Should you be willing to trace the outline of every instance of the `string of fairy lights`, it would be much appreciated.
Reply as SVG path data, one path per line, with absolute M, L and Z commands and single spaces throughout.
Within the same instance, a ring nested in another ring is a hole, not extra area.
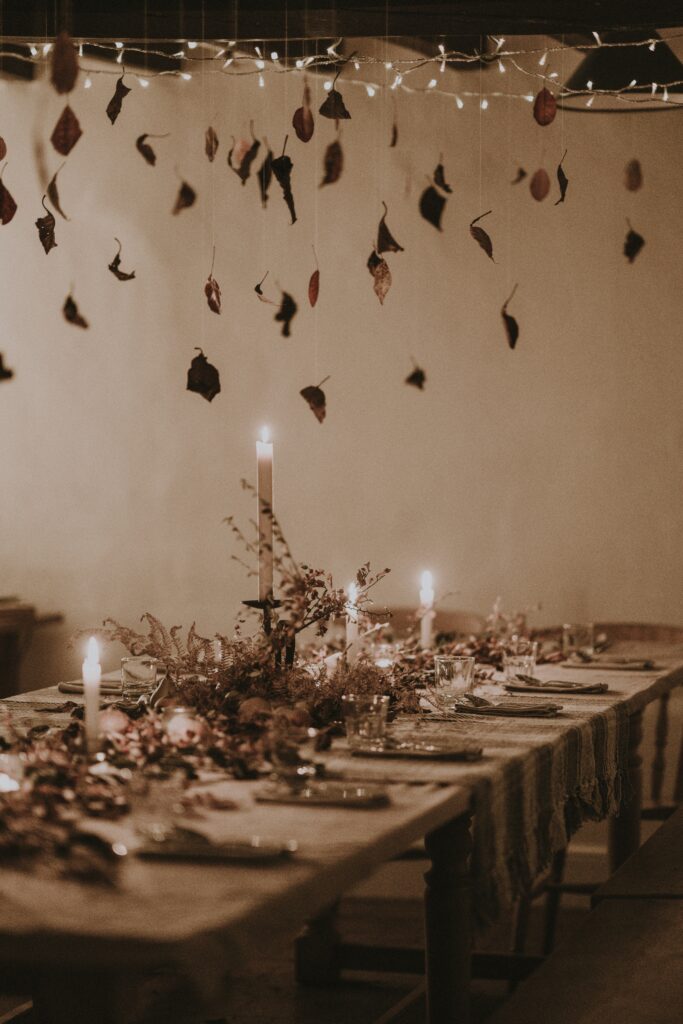
M 512 68 L 530 80 L 530 89 L 545 87 L 553 91 L 558 101 L 581 98 L 589 109 L 598 96 L 613 97 L 623 104 L 683 106 L 681 102 L 671 98 L 669 91 L 683 85 L 683 79 L 661 82 L 639 82 L 635 79 L 621 89 L 602 89 L 588 79 L 583 88 L 571 88 L 561 81 L 558 72 L 551 69 L 556 56 L 577 49 L 563 43 L 528 48 L 507 47 L 504 36 L 487 36 L 492 47 L 470 53 L 448 49 L 440 42 L 433 55 L 386 59 L 374 55 L 355 53 L 348 57 L 339 53 L 340 39 L 318 52 L 294 58 L 269 49 L 264 42 L 229 40 L 203 41 L 193 40 L 173 41 L 179 50 L 155 48 L 125 41 L 76 40 L 79 56 L 83 58 L 85 46 L 90 51 L 101 51 L 119 67 L 81 67 L 83 88 L 90 89 L 96 75 L 114 75 L 136 80 L 142 88 L 148 88 L 153 80 L 168 77 L 190 82 L 197 72 L 228 77 L 254 76 L 259 88 L 265 88 L 268 76 L 321 70 L 329 75 L 323 82 L 323 89 L 331 91 L 336 76 L 343 74 L 340 83 L 364 88 L 370 98 L 384 92 L 433 94 L 452 99 L 458 110 L 474 99 L 485 112 L 494 98 L 519 99 L 532 103 L 536 95 L 533 91 L 516 92 L 493 87 L 476 91 L 445 87 L 444 71 L 474 64 L 497 70 L 501 78 Z M 594 42 L 580 45 L 581 54 L 600 49 L 647 47 L 653 53 L 659 45 L 683 38 L 683 32 L 662 39 L 658 36 L 635 41 L 604 41 L 598 32 L 593 32 Z M 41 66 L 49 64 L 52 41 L 11 41 L 26 48 L 26 54 L 0 49 L 0 58 L 9 57 Z M 177 61 L 181 66 L 163 70 L 131 69 L 126 63 L 126 55 Z M 354 77 L 349 69 L 357 73 L 368 68 L 382 68 L 383 82 Z M 433 68 L 432 76 L 425 85 L 411 84 L 410 77 L 424 68 Z M 293 43 L 311 43 L 311 40 L 289 40 Z

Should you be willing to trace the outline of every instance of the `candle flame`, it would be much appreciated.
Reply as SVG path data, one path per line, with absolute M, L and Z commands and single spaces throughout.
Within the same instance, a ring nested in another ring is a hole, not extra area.
M 264 426 L 261 430 L 260 440 L 264 443 L 270 443 L 270 434 L 268 426 Z
M 87 655 L 86 660 L 92 664 L 97 664 L 99 661 L 99 649 L 97 641 L 95 637 L 91 636 L 88 642 Z

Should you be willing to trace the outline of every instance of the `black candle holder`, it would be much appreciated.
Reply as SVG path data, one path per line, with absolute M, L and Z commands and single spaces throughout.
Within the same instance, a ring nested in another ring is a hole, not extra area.
M 281 606 L 281 601 L 270 597 L 264 600 L 245 600 L 242 602 L 245 606 L 262 611 L 262 621 L 264 633 L 270 637 L 272 633 L 272 610 Z
M 272 611 L 282 605 L 281 601 L 271 597 L 264 600 L 246 600 L 242 602 L 245 606 L 262 611 L 262 622 L 264 634 L 271 639 L 274 654 L 275 664 L 280 667 L 282 660 L 282 652 L 284 648 L 286 667 L 291 668 L 294 663 L 296 641 L 294 636 L 287 636 L 278 631 L 273 632 Z

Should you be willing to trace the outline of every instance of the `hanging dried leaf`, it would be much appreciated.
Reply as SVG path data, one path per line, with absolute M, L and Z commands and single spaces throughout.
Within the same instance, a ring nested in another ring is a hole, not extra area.
M 272 151 L 268 149 L 266 156 L 257 174 L 261 197 L 262 207 L 267 207 L 268 195 L 273 173 L 272 168 L 273 155 Z
M 557 178 L 560 190 L 560 198 L 556 201 L 555 205 L 558 205 L 564 202 L 569 182 L 568 178 L 567 178 L 562 165 L 567 153 L 566 149 L 557 168 Z
M 117 80 L 114 93 L 106 109 L 106 113 L 113 126 L 121 111 L 124 98 L 130 93 L 131 89 L 123 83 L 124 74 L 122 73 L 121 77 Z
M 627 220 L 629 230 L 624 243 L 624 254 L 630 263 L 633 263 L 645 243 L 644 238 L 632 228 L 630 221 Z
M 209 162 L 213 162 L 219 145 L 218 137 L 213 127 L 210 125 L 205 134 L 205 152 Z
M 269 271 L 266 273 L 259 283 L 254 287 L 254 291 L 255 291 L 260 301 L 264 303 L 273 305 L 278 306 L 278 303 L 273 300 L 266 297 L 264 295 L 262 286 L 268 276 Z
M 64 302 L 63 311 L 63 315 L 68 322 L 83 329 L 87 329 L 90 325 L 80 313 L 76 303 L 71 294 L 69 294 Z
M 433 186 L 430 186 L 422 193 L 419 204 L 419 209 L 422 217 L 428 221 L 440 231 L 442 230 L 441 225 L 441 219 L 446 200 Z
M 214 248 L 210 273 L 204 288 L 204 292 L 210 309 L 216 314 L 220 314 L 221 310 L 221 291 L 218 283 L 213 276 L 213 271 L 215 259 L 215 246 Z
M 4 225 L 8 224 L 13 218 L 17 209 L 17 205 L 11 194 L 2 181 L 2 174 L 4 174 L 4 166 L 1 174 L 0 172 L 0 223 Z
M 4 366 L 4 358 L 2 353 L 0 353 L 0 381 L 12 379 L 14 375 L 14 371 Z
M 138 151 L 149 165 L 154 166 L 156 162 L 156 153 L 146 141 L 148 138 L 161 139 L 168 137 L 168 133 L 157 135 L 153 135 L 146 133 L 138 137 L 135 144 Z
M 420 390 L 423 390 L 426 380 L 426 373 L 414 363 L 414 370 L 406 377 L 405 382 L 406 384 L 414 386 Z
M 319 269 L 316 269 L 312 274 L 309 281 L 308 292 L 308 296 L 311 307 L 315 307 L 318 299 L 320 275 Z
M 397 252 L 404 251 L 404 248 L 396 241 L 386 225 L 387 207 L 386 203 L 382 202 L 384 213 L 379 223 L 376 250 L 379 255 L 385 252 Z
M 58 36 L 53 44 L 51 56 L 51 83 L 59 94 L 68 94 L 73 90 L 78 76 L 79 69 L 77 53 L 71 37 L 66 31 L 62 31 Z
M 45 196 L 43 196 L 41 202 L 45 212 L 45 216 L 37 219 L 35 223 L 39 234 L 39 239 L 47 255 L 57 244 L 54 235 L 56 222 L 54 215 L 50 212 L 45 205 Z
M 60 205 L 60 199 L 57 184 L 57 177 L 64 165 L 62 164 L 54 174 L 47 187 L 47 195 L 52 205 L 57 211 L 63 219 L 68 220 Z
M 180 211 L 193 205 L 196 199 L 196 193 L 192 187 L 187 182 L 183 181 L 178 192 L 172 212 L 176 216 Z
M 304 84 L 302 106 L 296 110 L 293 116 L 292 123 L 297 136 L 302 142 L 309 142 L 314 132 L 314 119 L 310 105 L 311 99 L 310 90 L 307 83 Z
M 198 355 L 193 358 L 187 376 L 187 390 L 198 393 L 210 403 L 221 390 L 219 373 L 215 366 L 209 363 L 201 348 L 196 348 Z
M 324 157 L 324 176 L 319 187 L 334 183 L 338 180 L 341 175 L 343 168 L 343 152 L 339 141 L 336 138 L 326 149 Z
M 281 331 L 282 337 L 289 337 L 291 332 L 290 327 L 291 322 L 297 311 L 297 305 L 292 296 L 283 291 L 279 309 L 275 316 L 274 320 L 283 324 Z
M 55 127 L 51 136 L 51 142 L 56 151 L 65 157 L 69 154 L 80 138 L 82 134 L 82 130 L 76 116 L 70 106 L 67 104 L 62 113 Z
M 482 228 L 478 226 L 478 221 L 489 215 L 492 211 L 490 210 L 476 218 L 470 223 L 470 233 L 472 236 L 493 262 L 495 262 L 493 255 L 493 247 L 491 239 L 487 232 Z
M 391 138 L 390 143 L 390 148 L 395 148 L 397 144 L 398 138 L 398 128 L 397 123 L 394 119 L 392 126 Z
M 554 120 L 556 115 L 557 105 L 555 97 L 546 87 L 540 90 L 535 99 L 533 107 L 533 116 L 537 123 L 542 126 L 547 126 Z
M 445 174 L 443 164 L 439 163 L 436 168 L 433 176 L 435 185 L 436 185 L 448 194 L 452 193 L 452 189 L 450 185 L 445 182 Z
M 338 121 L 344 119 L 350 119 L 351 115 L 346 108 L 341 93 L 332 87 L 323 103 L 319 109 L 319 113 L 323 116 Z
M 251 172 L 251 166 L 257 154 L 260 147 L 260 141 L 253 136 L 253 129 L 252 136 L 253 140 L 251 144 L 246 140 L 240 140 L 236 142 L 233 136 L 233 144 L 228 154 L 227 160 L 229 166 L 237 175 L 244 186 Z
M 519 167 L 515 178 L 510 183 L 514 185 L 519 183 L 527 177 L 527 173 L 525 169 L 521 167 Z
M 318 386 L 307 386 L 300 391 L 300 394 L 308 404 L 320 424 L 324 421 L 326 414 L 326 398 L 325 394 L 322 390 L 322 386 L 330 377 L 326 377 Z
M 7 153 L 7 146 L 3 138 L 0 136 L 0 161 L 4 160 Z
M 519 334 L 519 329 L 517 321 L 514 317 L 507 313 L 507 308 L 509 303 L 512 299 L 517 289 L 517 285 L 515 285 L 510 295 L 503 305 L 501 311 L 502 316 L 506 330 L 509 347 L 514 350 Z
M 118 246 L 118 250 L 108 268 L 119 281 L 128 281 L 135 278 L 135 271 L 127 273 L 120 270 L 121 256 L 121 243 L 118 238 L 114 238 Z
M 297 220 L 291 186 L 291 174 L 293 167 L 291 159 L 283 152 L 287 142 L 286 136 L 282 155 L 272 160 L 271 165 L 272 171 L 281 187 L 283 192 L 283 196 L 289 210 L 292 224 Z
M 626 165 L 625 172 L 625 186 L 630 191 L 637 191 L 643 186 L 643 177 L 641 164 L 638 159 L 633 159 Z M 1 160 L 3 155 L 0 155 Z
M 534 173 L 531 179 L 529 187 L 531 194 L 535 200 L 540 201 L 546 198 L 550 190 L 550 179 L 545 169 L 541 168 Z
M 379 300 L 381 305 L 383 305 L 385 297 L 392 283 L 392 279 L 388 264 L 385 259 L 374 250 L 368 259 L 366 265 L 374 280 L 373 288 Z

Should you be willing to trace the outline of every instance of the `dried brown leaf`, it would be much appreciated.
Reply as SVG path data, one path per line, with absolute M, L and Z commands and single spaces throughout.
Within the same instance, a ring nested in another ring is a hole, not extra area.
M 314 130 L 314 120 L 310 104 L 311 101 L 310 90 L 307 83 L 304 84 L 302 106 L 296 110 L 293 116 L 292 123 L 297 136 L 302 142 L 308 142 L 312 137 Z
M 297 219 L 295 210 L 294 199 L 291 187 L 291 173 L 293 169 L 293 164 L 290 158 L 284 152 L 284 146 L 282 156 L 271 160 L 271 169 L 282 190 L 284 199 L 290 212 L 291 224 L 295 223 Z M 285 147 L 287 140 L 285 139 Z
M 7 153 L 7 146 L 4 139 L 0 136 L 0 161 L 4 160 Z
M 89 325 L 85 318 L 80 313 L 76 303 L 71 294 L 69 294 L 64 302 L 63 311 L 63 315 L 68 322 L 83 329 L 87 329 Z
M 527 177 L 527 173 L 525 169 L 521 167 L 519 167 L 516 175 L 514 179 L 510 183 L 514 185 L 519 183 Z
M 392 283 L 392 279 L 388 264 L 385 259 L 373 250 L 368 259 L 366 265 L 374 280 L 373 288 L 378 298 L 382 306 L 387 293 Z
M 396 147 L 398 140 L 398 127 L 395 119 L 392 125 L 392 129 L 390 143 L 390 148 Z
M 318 300 L 320 275 L 319 269 L 316 269 L 312 274 L 309 281 L 308 292 L 308 296 L 311 307 L 315 306 Z
M 451 194 L 452 192 L 452 188 L 445 180 L 445 173 L 443 164 L 440 162 L 435 169 L 433 177 L 434 179 L 434 183 L 446 193 Z
M 236 143 L 233 137 L 233 144 L 228 154 L 227 161 L 229 166 L 237 175 L 244 186 L 250 175 L 252 164 L 260 148 L 260 141 L 253 136 L 253 140 L 250 144 L 247 140 L 240 140 Z
M 176 216 L 180 211 L 193 205 L 196 199 L 196 192 L 187 182 L 183 181 L 180 186 L 172 212 Z
M 14 371 L 4 366 L 4 358 L 2 353 L 0 353 L 0 381 L 12 379 L 14 375 Z
M 154 166 L 156 162 L 156 153 L 146 141 L 149 138 L 162 139 L 168 137 L 168 133 L 160 135 L 152 135 L 148 133 L 144 133 L 137 138 L 135 144 L 137 149 L 149 165 Z
M 62 164 L 54 174 L 47 187 L 47 196 L 53 206 L 64 220 L 68 220 L 61 207 L 59 194 L 57 186 L 57 177 L 64 165 Z
M 567 153 L 566 149 L 557 168 L 557 178 L 560 191 L 560 198 L 556 201 L 555 206 L 564 203 L 569 181 L 563 169 L 562 165 Z
M 533 114 L 534 118 L 539 125 L 544 126 L 550 125 L 555 118 L 557 109 L 557 105 L 555 97 L 546 87 L 540 90 L 535 99 L 533 107 Z
M 65 157 L 69 154 L 80 138 L 82 134 L 82 130 L 75 114 L 67 103 L 55 127 L 51 136 L 51 142 L 56 151 Z
M 509 347 L 514 350 L 519 334 L 519 328 L 516 319 L 507 312 L 507 308 L 517 289 L 517 285 L 515 285 L 510 295 L 501 308 L 501 315 L 503 319 L 506 331 Z
M 406 377 L 405 382 L 406 384 L 414 386 L 420 390 L 423 390 L 426 380 L 426 375 L 424 371 L 415 364 L 412 372 Z
M 201 348 L 196 348 L 198 355 L 193 358 L 188 372 L 186 390 L 200 394 L 210 403 L 221 390 L 219 373 L 216 367 L 209 363 Z
M 308 404 L 320 424 L 324 421 L 326 414 L 326 396 L 322 389 L 322 384 L 326 382 L 330 377 L 326 377 L 318 386 L 307 386 L 300 391 L 300 394 Z
M 489 257 L 494 262 L 492 242 L 489 235 L 483 228 L 479 227 L 477 222 L 489 215 L 492 211 L 490 210 L 476 218 L 470 223 L 470 232 L 472 236 Z
M 13 197 L 2 181 L 2 173 L 4 173 L 4 166 L 3 170 L 0 174 L 0 223 L 4 225 L 8 224 L 13 218 L 17 209 L 17 205 Z
M 629 228 L 624 244 L 624 255 L 628 258 L 629 263 L 633 263 L 645 243 L 644 238 L 632 228 L 630 221 L 626 220 Z
M 282 337 L 289 337 L 291 333 L 290 327 L 291 322 L 297 311 L 297 305 L 292 296 L 286 292 L 282 292 L 282 296 L 280 306 L 274 318 L 274 320 L 283 324 L 281 331 Z
M 209 126 L 205 134 L 205 152 L 209 162 L 213 162 L 219 146 L 219 142 L 217 134 L 212 126 Z
M 219 284 L 213 276 L 213 272 L 215 259 L 215 246 L 214 248 L 210 273 L 204 288 L 204 292 L 207 299 L 208 306 L 215 314 L 221 314 L 221 292 Z
M 382 202 L 384 209 L 384 213 L 379 223 L 376 250 L 379 255 L 385 252 L 397 252 L 404 251 L 404 248 L 396 241 L 386 225 L 386 218 L 388 210 L 386 203 Z
M 118 250 L 108 267 L 108 268 L 119 281 L 128 281 L 135 278 L 135 271 L 127 273 L 120 270 L 121 256 L 121 243 L 118 238 L 114 238 L 118 246 Z
M 351 115 L 346 108 L 341 93 L 332 87 L 323 103 L 319 109 L 319 113 L 323 116 L 338 121 L 344 119 L 350 119 Z
M 115 87 L 115 91 L 106 109 L 106 113 L 113 126 L 121 111 L 124 98 L 130 93 L 131 89 L 123 83 L 124 72 L 121 76 L 117 81 Z
M 35 225 L 38 230 L 40 241 L 46 254 L 50 252 L 52 248 L 56 247 L 57 243 L 54 236 L 56 222 L 54 215 L 50 212 L 45 205 L 45 196 L 43 196 L 41 202 L 45 211 L 45 216 L 37 219 Z
M 529 187 L 531 194 L 535 200 L 540 201 L 546 198 L 550 190 L 550 179 L 545 169 L 541 168 L 534 173 L 531 179 Z
M 273 154 L 269 148 L 257 175 L 261 197 L 262 206 L 264 209 L 267 205 L 269 190 L 272 179 L 273 172 L 272 168 Z
M 435 187 L 430 185 L 422 194 L 420 198 L 419 209 L 422 217 L 432 224 L 440 231 L 442 230 L 441 225 L 441 219 L 446 200 L 436 189 Z
M 339 141 L 336 139 L 330 143 L 326 149 L 324 157 L 324 176 L 319 187 L 334 183 L 340 178 L 343 168 L 344 160 L 342 147 Z
M 637 191 L 643 186 L 643 179 L 642 168 L 639 160 L 634 158 L 626 165 L 625 172 L 625 187 L 630 191 Z M 1 154 L 0 159 L 2 159 Z
M 51 55 L 51 83 L 59 94 L 68 94 L 73 90 L 78 76 L 79 69 L 77 52 L 72 39 L 66 31 L 62 31 L 54 42 Z

